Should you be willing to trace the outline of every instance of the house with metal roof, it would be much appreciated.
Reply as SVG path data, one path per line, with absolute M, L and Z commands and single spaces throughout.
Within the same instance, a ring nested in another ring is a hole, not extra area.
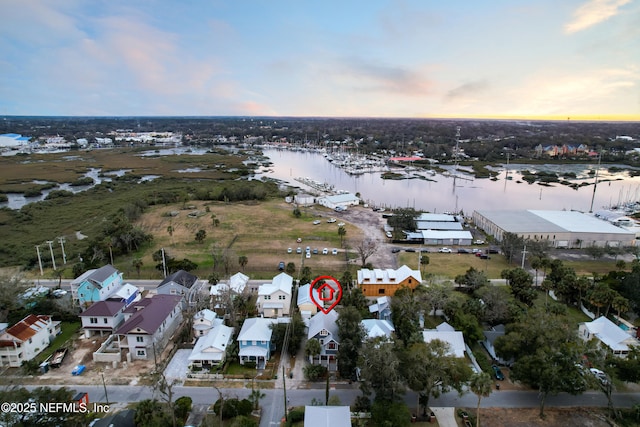
M 86 308 L 95 302 L 104 300 L 110 295 L 117 291 L 122 286 L 123 280 L 123 274 L 110 264 L 108 264 L 100 268 L 88 270 L 77 278 L 71 282 L 71 288 L 72 298 L 76 304 L 82 308 Z
M 47 347 L 50 343 L 60 331 L 60 322 L 54 322 L 50 316 L 30 314 L 23 319 L 12 326 L 7 328 L 0 336 L 0 367 L 20 367 L 24 361 L 31 360 Z
M 179 270 L 166 277 L 157 287 L 156 290 L 157 294 L 172 295 L 181 295 L 184 299 L 183 304 L 183 308 L 191 306 L 195 306 L 200 297 L 206 297 L 206 291 L 203 290 L 204 283 L 198 280 L 198 277 L 184 270 Z
M 306 284 L 299 287 L 297 295 L 297 306 L 304 321 L 306 325 L 309 319 L 318 312 L 318 308 L 316 304 L 313 303 L 310 297 L 310 284 Z
M 124 283 L 123 285 L 107 297 L 106 301 L 121 301 L 127 306 L 131 303 L 140 299 L 140 293 L 137 287 L 129 283 Z
M 317 199 L 318 204 L 327 207 L 331 209 L 341 208 L 345 209 L 350 206 L 356 206 L 360 204 L 360 199 L 354 195 L 350 193 L 343 193 L 345 194 L 340 194 L 322 197 Z
M 220 322 L 207 331 L 205 335 L 199 337 L 188 359 L 192 365 L 199 367 L 210 367 L 219 366 L 224 363 L 227 348 L 232 338 L 233 332 L 233 328 L 224 325 Z
M 369 312 L 373 314 L 377 319 L 384 320 L 391 320 L 391 314 L 390 297 L 386 296 L 376 298 L 376 302 L 368 307 L 369 308 Z
M 305 406 L 304 425 L 306 427 L 351 427 L 351 414 L 349 406 Z
M 182 318 L 181 304 L 182 295 L 170 295 L 158 294 L 133 303 L 124 310 L 125 321 L 114 333 L 117 337 L 120 349 L 127 351 L 132 359 L 149 359 L 161 354 L 170 337 L 180 325 Z
M 223 319 L 219 318 L 215 312 L 209 309 L 203 309 L 195 314 L 193 318 L 193 328 L 195 337 L 200 337 L 205 335 L 211 330 L 221 324 L 223 324 Z
M 244 322 L 237 338 L 239 345 L 239 362 L 244 365 L 247 361 L 255 363 L 257 369 L 263 369 L 270 358 L 271 354 L 275 349 L 274 343 L 272 343 L 272 326 L 278 323 L 276 319 L 260 318 L 247 318 Z
M 373 340 L 371 339 L 381 338 L 386 341 L 391 339 L 395 329 L 390 321 L 386 320 L 376 319 L 364 319 L 360 322 L 366 333 L 366 339 Z
M 291 303 L 293 282 L 293 278 L 287 274 L 283 272 L 274 277 L 271 283 L 262 284 L 258 289 L 258 297 L 256 303 L 256 307 L 259 313 L 264 317 L 278 317 L 289 316 Z
M 361 289 L 365 296 L 372 297 L 391 296 L 399 289 L 403 287 L 414 289 L 422 282 L 421 274 L 419 270 L 413 270 L 407 266 L 403 265 L 397 269 L 360 269 L 357 273 L 357 286 Z
M 86 338 L 96 335 L 102 336 L 106 333 L 108 335 L 112 334 L 120 325 L 124 320 L 124 310 L 126 306 L 125 302 L 114 300 L 99 301 L 94 303 L 88 308 L 79 314 Z
M 338 314 L 334 309 L 327 313 L 319 312 L 310 319 L 308 329 L 308 340 L 314 339 L 319 342 L 321 349 L 320 354 L 315 356 L 309 356 L 309 362 L 313 364 L 319 364 L 326 367 L 331 371 L 337 369 L 337 357 L 339 344 L 337 323 Z
M 602 349 L 609 352 L 615 356 L 625 358 L 628 354 L 632 347 L 640 345 L 638 339 L 604 316 L 602 316 L 590 322 L 584 322 L 579 325 L 578 334 L 584 341 L 588 341 L 594 339 L 598 341 Z
M 436 339 L 444 342 L 449 345 L 449 354 L 455 357 L 462 358 L 464 357 L 466 348 L 463 335 L 461 331 L 456 331 L 452 326 L 445 322 L 443 322 L 434 329 L 428 330 L 423 330 L 422 334 L 424 342 L 428 343 Z

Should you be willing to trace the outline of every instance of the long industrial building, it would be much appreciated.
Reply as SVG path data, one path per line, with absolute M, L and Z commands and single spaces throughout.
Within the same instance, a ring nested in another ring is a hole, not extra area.
M 519 210 L 521 211 L 474 211 L 472 218 L 476 226 L 499 241 L 503 239 L 504 233 L 512 233 L 529 240 L 547 240 L 552 247 L 563 248 L 583 248 L 593 246 L 603 247 L 607 246 L 616 247 L 631 246 L 635 245 L 635 233 L 581 212 L 570 211 Z

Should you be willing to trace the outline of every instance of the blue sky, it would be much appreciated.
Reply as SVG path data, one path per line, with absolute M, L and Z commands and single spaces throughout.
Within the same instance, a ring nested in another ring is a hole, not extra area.
M 640 2 L 636 0 L 403 0 L 399 1 L 215 0 L 83 0 L 2 0 L 0 8 L 0 115 L 219 115 L 418 117 L 499 117 L 623 119 L 640 120 Z

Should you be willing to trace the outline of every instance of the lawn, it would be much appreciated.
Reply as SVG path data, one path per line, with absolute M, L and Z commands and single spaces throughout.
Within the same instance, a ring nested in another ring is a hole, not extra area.
M 429 274 L 438 277 L 444 277 L 452 280 L 458 275 L 464 274 L 471 267 L 484 272 L 489 279 L 500 279 L 501 270 L 518 267 L 515 265 L 509 265 L 501 254 L 492 254 L 490 259 L 484 260 L 471 254 L 443 253 L 427 253 L 429 260 L 429 264 L 420 268 L 425 279 Z M 399 265 L 405 264 L 414 269 L 418 269 L 418 257 L 417 253 L 409 253 L 403 252 L 399 254 L 398 261 Z
M 45 349 L 36 357 L 36 361 L 40 363 L 47 359 L 54 352 L 65 345 L 75 334 L 80 328 L 80 322 L 62 322 L 61 327 L 61 333 L 53 340 L 49 346 Z

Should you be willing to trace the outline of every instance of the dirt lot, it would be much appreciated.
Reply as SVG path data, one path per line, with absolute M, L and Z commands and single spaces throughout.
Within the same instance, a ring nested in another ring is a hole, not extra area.
M 539 408 L 523 409 L 497 408 L 481 408 L 480 413 L 481 426 L 490 427 L 567 427 L 571 426 L 588 427 L 607 427 L 612 425 L 606 419 L 604 410 L 589 408 L 545 408 L 545 419 L 539 418 Z M 475 415 L 476 408 L 466 408 L 465 410 L 470 414 Z M 464 425 L 460 422 L 460 418 L 456 418 L 460 425 Z

